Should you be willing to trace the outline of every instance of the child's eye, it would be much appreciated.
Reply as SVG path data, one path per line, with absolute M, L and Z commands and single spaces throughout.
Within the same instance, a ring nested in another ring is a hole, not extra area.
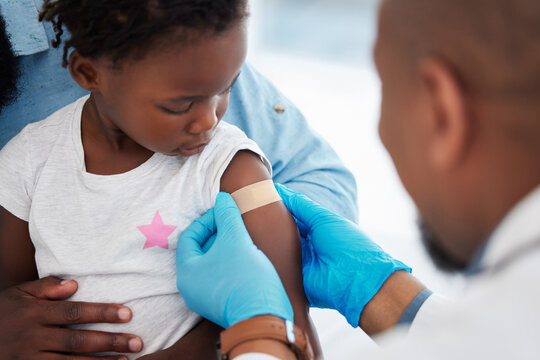
M 232 90 L 234 84 L 232 85 L 224 91 L 221 94 L 221 95 L 230 94 Z
M 180 115 L 187 114 L 191 109 L 193 105 L 193 102 L 191 102 L 188 106 L 181 109 L 171 109 L 163 106 L 159 106 L 160 109 L 164 112 L 171 115 Z

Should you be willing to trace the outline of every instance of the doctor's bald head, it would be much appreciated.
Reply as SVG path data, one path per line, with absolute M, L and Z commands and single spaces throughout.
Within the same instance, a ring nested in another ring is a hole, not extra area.
M 428 248 L 443 256 L 446 268 L 464 269 L 496 225 L 516 202 L 540 183 L 540 26 L 540 0 L 382 0 L 377 41 L 374 53 L 382 84 L 382 102 L 379 129 L 381 138 L 392 158 L 402 181 L 414 200 L 422 217 L 423 228 L 429 230 Z
M 459 78 L 464 89 L 480 96 L 529 97 L 540 95 L 540 2 L 536 0 L 384 0 L 384 7 L 395 44 L 402 47 L 404 58 L 414 69 L 421 59 L 429 56 L 436 57 L 446 62 Z

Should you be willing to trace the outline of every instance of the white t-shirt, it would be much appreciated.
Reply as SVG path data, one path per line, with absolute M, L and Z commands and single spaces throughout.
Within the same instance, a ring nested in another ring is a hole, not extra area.
M 0 151 L 0 205 L 17 217 L 28 222 L 31 238 L 36 250 L 35 258 L 40 277 L 51 275 L 78 281 L 79 289 L 71 300 L 91 302 L 120 303 L 130 307 L 135 315 L 129 324 L 96 324 L 80 326 L 85 329 L 131 333 L 141 336 L 145 344 L 144 351 L 133 358 L 169 347 L 186 334 L 201 318 L 187 308 L 176 287 L 175 249 L 178 237 L 187 226 L 213 206 L 220 187 L 220 178 L 235 154 L 240 150 L 247 149 L 259 154 L 270 171 L 271 167 L 258 146 L 236 127 L 222 122 L 218 126 L 214 137 L 202 153 L 189 157 L 172 157 L 157 153 L 139 167 L 122 174 L 105 176 L 86 173 L 81 136 L 81 112 L 87 96 L 58 111 L 45 120 L 28 125 Z

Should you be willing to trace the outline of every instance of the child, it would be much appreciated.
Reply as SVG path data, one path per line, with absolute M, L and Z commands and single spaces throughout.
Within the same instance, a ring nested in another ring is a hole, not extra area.
M 189 311 L 176 290 L 175 251 L 177 237 L 189 224 L 211 207 L 219 190 L 232 192 L 249 184 L 271 178 L 271 168 L 260 149 L 238 129 L 220 121 L 226 111 L 229 94 L 246 56 L 247 0 L 159 0 L 89 1 L 51 0 L 44 2 L 41 18 L 52 21 L 57 32 L 56 46 L 60 45 L 64 25 L 72 35 L 64 44 L 64 59 L 74 80 L 91 94 L 60 110 L 43 121 L 29 125 L 0 152 L 0 205 L 5 209 L 0 216 L 0 245 L 10 244 L 11 253 L 0 256 L 0 283 L 2 287 L 48 275 L 77 280 L 80 288 L 71 300 L 123 303 L 133 311 L 133 319 L 125 325 L 84 325 L 84 329 L 138 334 L 144 340 L 144 349 L 138 356 L 174 346 L 201 318 Z M 295 310 L 295 322 L 315 336 L 309 322 L 307 302 L 303 291 L 299 242 L 294 221 L 282 203 L 275 203 L 244 214 L 245 223 L 254 240 L 275 264 Z

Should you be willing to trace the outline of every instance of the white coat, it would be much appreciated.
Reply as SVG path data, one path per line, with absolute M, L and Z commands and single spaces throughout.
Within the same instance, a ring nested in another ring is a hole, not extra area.
M 401 334 L 397 331 L 385 338 L 381 349 L 375 353 L 358 353 L 358 359 L 441 360 L 487 359 L 540 360 L 540 186 L 512 209 L 492 234 L 478 263 L 478 273 L 468 277 L 466 291 L 454 302 L 450 303 L 435 296 L 430 297 L 422 306 L 416 316 L 407 335 Z M 234 360 L 279 360 L 274 357 L 261 354 L 246 354 Z

